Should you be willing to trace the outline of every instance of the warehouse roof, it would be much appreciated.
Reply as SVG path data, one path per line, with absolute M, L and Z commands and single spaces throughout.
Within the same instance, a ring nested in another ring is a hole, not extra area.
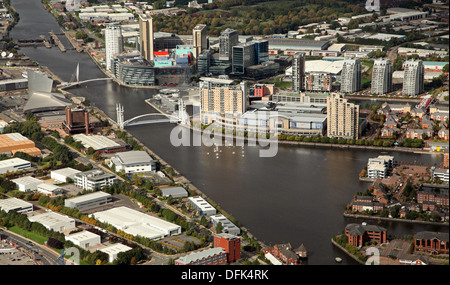
M 103 149 L 111 147 L 118 147 L 121 145 L 116 142 L 104 136 L 96 135 L 77 134 L 73 136 L 74 140 L 79 141 L 82 143 L 85 148 L 87 148 L 91 147 L 95 150 Z
M 75 220 L 71 218 L 54 212 L 48 212 L 46 213 L 37 215 L 30 217 L 29 216 L 29 220 L 33 222 L 37 222 L 49 227 L 53 227 L 52 226 L 62 222 L 69 222 L 73 220 Z
M 30 162 L 26 160 L 19 158 L 10 158 L 12 159 L 8 159 L 0 161 L 0 169 L 2 168 L 14 166 L 28 164 L 30 164 Z
M 67 177 L 81 172 L 82 171 L 78 170 L 68 167 L 59 169 L 55 170 L 52 170 L 51 173 L 53 173 L 65 176 Z
M 82 232 L 75 233 L 68 236 L 65 238 L 69 240 L 82 241 L 90 239 L 97 237 L 99 237 L 99 235 L 93 233 L 88 231 L 80 231 Z
M 43 183 L 43 181 L 33 177 L 29 176 L 19 177 L 21 178 L 12 179 L 11 181 L 17 184 L 28 185 L 40 183 Z
M 309 40 L 297 39 L 275 38 L 270 38 L 268 39 L 269 43 L 269 47 L 272 48 L 275 46 L 286 47 L 292 48 L 293 47 L 297 48 L 314 49 L 319 49 L 323 50 L 327 48 L 329 43 L 328 41 L 321 41 Z
M 305 61 L 305 72 L 311 72 L 315 71 L 320 72 L 325 72 L 333 74 L 339 74 L 342 70 L 344 62 L 340 60 L 336 61 L 318 60 L 307 60 L 309 61 Z
M 13 197 L 13 198 L 4 199 L 0 199 L 0 209 L 1 209 L 6 212 L 10 212 L 8 211 L 13 210 L 20 208 L 24 208 L 32 206 L 32 204 L 17 198 Z
M 123 152 L 115 154 L 116 158 L 123 164 L 147 163 L 149 163 L 154 160 L 150 157 L 150 155 L 145 151 L 126 151 L 128 152 Z
M 104 248 L 100 248 L 99 250 L 110 255 L 114 255 L 120 253 L 120 252 L 124 252 L 132 249 L 132 248 L 127 246 L 120 243 L 116 243 L 116 244 Z
M 65 200 L 74 203 L 79 203 L 90 200 L 105 197 L 109 197 L 112 195 L 101 191 L 97 191 L 92 193 L 82 195 L 75 197 L 67 199 Z

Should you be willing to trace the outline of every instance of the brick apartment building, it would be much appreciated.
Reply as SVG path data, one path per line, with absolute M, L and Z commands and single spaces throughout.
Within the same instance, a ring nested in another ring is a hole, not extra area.
M 214 236 L 214 248 L 215 248 L 219 247 L 224 249 L 227 254 L 227 261 L 228 263 L 232 263 L 240 259 L 241 259 L 241 238 L 237 236 L 226 233 L 222 233 Z
M 449 206 L 449 195 L 445 193 L 435 191 L 426 189 L 427 190 L 422 190 L 417 192 L 417 203 L 420 204 L 424 204 L 424 202 L 433 202 L 437 205 L 442 206 Z
M 374 241 L 378 243 L 386 243 L 387 239 L 387 231 L 385 228 L 373 225 L 368 225 L 364 223 L 362 224 L 348 224 L 345 229 L 345 234 L 348 238 L 348 243 L 352 244 L 353 246 L 358 247 L 363 246 L 365 242 L 370 242 Z
M 284 264 L 289 265 L 298 265 L 302 264 L 301 262 L 301 258 L 305 258 L 307 257 L 307 253 L 305 248 L 303 244 L 298 248 L 294 249 L 290 243 L 285 243 L 287 244 L 279 244 L 275 245 L 272 247 L 270 247 L 264 251 L 266 254 L 269 253 L 273 255 L 275 257 L 281 260 Z
M 449 254 L 449 233 L 423 231 L 418 233 L 414 236 L 415 240 L 415 251 L 423 251 L 428 252 L 432 254 Z

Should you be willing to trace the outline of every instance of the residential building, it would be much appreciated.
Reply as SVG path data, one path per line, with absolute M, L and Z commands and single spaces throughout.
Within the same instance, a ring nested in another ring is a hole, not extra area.
M 439 169 L 436 169 L 432 172 L 432 176 L 433 180 L 436 179 L 438 179 L 443 182 L 448 183 L 449 183 L 449 169 L 441 168 L 437 168 Z
M 120 24 L 116 23 L 110 23 L 106 25 L 105 34 L 105 53 L 106 51 L 105 59 L 106 69 L 111 72 L 112 60 L 114 54 L 118 54 L 123 52 L 123 41 L 121 29 Z
M 423 204 L 426 202 L 432 202 L 436 204 L 438 206 L 448 207 L 449 205 L 449 189 L 447 184 L 446 186 L 432 187 L 422 185 L 417 194 L 416 199 L 417 197 L 417 203 L 419 204 Z
M 381 95 L 386 94 L 392 91 L 392 73 L 393 71 L 391 61 L 388 59 L 378 59 L 374 61 L 372 73 L 371 88 L 371 93 Z
M 227 28 L 225 31 L 221 32 L 220 36 L 219 37 L 219 59 L 222 60 L 231 61 L 232 59 L 232 47 L 238 45 L 239 41 L 239 35 L 237 31 L 233 29 Z
M 345 99 L 343 95 L 336 93 L 331 93 L 327 100 L 327 133 L 328 137 L 342 138 L 347 139 L 358 139 L 359 133 L 359 106 L 355 104 L 349 102 Z
M 93 190 L 114 184 L 118 181 L 117 177 L 113 174 L 107 173 L 101 170 L 94 169 L 89 171 L 84 172 L 75 174 L 74 181 L 76 186 L 86 190 Z
M 188 254 L 179 258 L 174 261 L 176 265 L 222 265 L 227 264 L 227 253 L 224 248 L 219 247 L 215 247 L 217 248 L 212 248 Z
M 387 231 L 385 228 L 374 225 L 368 225 L 365 223 L 360 224 L 348 224 L 345 229 L 345 234 L 348 238 L 348 243 L 356 247 L 364 246 L 366 242 L 376 242 L 380 244 L 382 243 L 386 243 L 387 239 Z
M 387 174 L 387 168 L 386 166 L 382 164 L 377 164 L 373 163 L 367 165 L 367 171 L 368 177 L 372 179 L 376 179 L 380 178 L 382 179 L 386 178 Z
M 233 85 L 233 80 L 209 78 L 202 77 L 204 78 L 200 78 L 200 101 L 201 119 L 202 123 L 207 124 L 212 122 L 216 116 L 228 115 L 233 116 L 239 116 L 246 112 L 248 104 L 247 88 L 245 80 L 239 84 L 241 85 Z
M 195 60 L 196 60 L 198 56 L 202 53 L 202 51 L 208 48 L 207 36 L 206 32 L 208 27 L 204 24 L 199 24 L 194 27 L 193 32 L 193 49 L 194 53 L 193 55 Z
M 446 233 L 442 232 L 436 232 L 424 231 L 416 234 L 414 237 L 415 240 L 414 243 L 415 248 L 414 249 L 416 252 L 420 251 L 424 251 L 435 255 L 442 254 L 449 254 L 449 234 L 447 231 Z
M 330 73 L 324 72 L 320 72 L 312 71 L 310 72 L 305 72 L 304 81 L 304 90 L 307 91 L 323 92 L 327 92 L 331 91 L 332 81 L 332 76 Z
M 156 160 L 152 159 L 149 154 L 145 151 L 129 151 L 125 152 L 120 152 L 115 154 L 110 160 L 109 166 L 112 167 L 114 165 L 116 173 L 122 170 L 127 174 L 130 174 L 140 172 L 148 172 L 156 170 Z
M 139 47 L 140 53 L 144 58 L 146 60 L 151 62 L 154 58 L 154 43 L 153 22 L 153 18 L 145 14 L 141 14 L 139 17 Z
M 216 234 L 214 237 L 214 248 L 218 247 L 222 248 L 226 251 L 227 255 L 227 261 L 228 263 L 232 263 L 240 259 L 241 259 L 241 238 L 237 236 L 231 234 L 225 233 L 219 233 L 221 234 Z
M 403 95 L 416 96 L 424 91 L 424 66 L 422 60 L 411 60 L 404 62 L 404 68 L 403 87 L 402 91 Z
M 353 93 L 359 91 L 361 88 L 361 61 L 358 59 L 345 59 L 343 65 L 341 75 L 341 87 L 340 91 L 344 93 Z
M 304 88 L 305 66 L 305 53 L 303 52 L 296 52 L 293 57 L 292 70 L 292 87 L 293 91 L 298 92 L 302 91 Z
M 265 254 L 269 254 L 275 258 L 276 258 L 275 263 L 273 262 L 271 263 L 278 264 L 293 265 L 297 265 L 301 264 L 301 259 L 307 256 L 306 250 L 303 244 L 298 248 L 294 249 L 290 243 L 285 244 L 277 244 L 264 250 Z M 278 263 L 277 260 L 281 260 L 281 263 Z
M 70 208 L 76 208 L 81 211 L 86 210 L 107 204 L 111 202 L 112 202 L 112 195 L 101 191 L 97 191 L 95 192 L 78 196 L 71 198 L 65 199 L 64 203 L 65 207 Z

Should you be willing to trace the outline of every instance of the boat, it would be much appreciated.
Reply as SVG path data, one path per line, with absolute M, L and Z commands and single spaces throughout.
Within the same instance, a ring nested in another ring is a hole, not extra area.
M 342 262 L 342 258 L 338 257 L 337 258 L 336 256 L 335 261 L 339 263 Z

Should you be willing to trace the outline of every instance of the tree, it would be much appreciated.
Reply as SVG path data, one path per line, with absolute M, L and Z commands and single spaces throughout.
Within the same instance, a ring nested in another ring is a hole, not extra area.
M 89 37 L 89 35 L 84 31 L 83 30 L 76 32 L 76 36 L 75 34 L 76 39 L 80 39 L 84 41 L 86 41 Z
M 220 222 L 219 222 L 216 227 L 216 232 L 217 234 L 222 233 L 223 227 L 222 223 Z

